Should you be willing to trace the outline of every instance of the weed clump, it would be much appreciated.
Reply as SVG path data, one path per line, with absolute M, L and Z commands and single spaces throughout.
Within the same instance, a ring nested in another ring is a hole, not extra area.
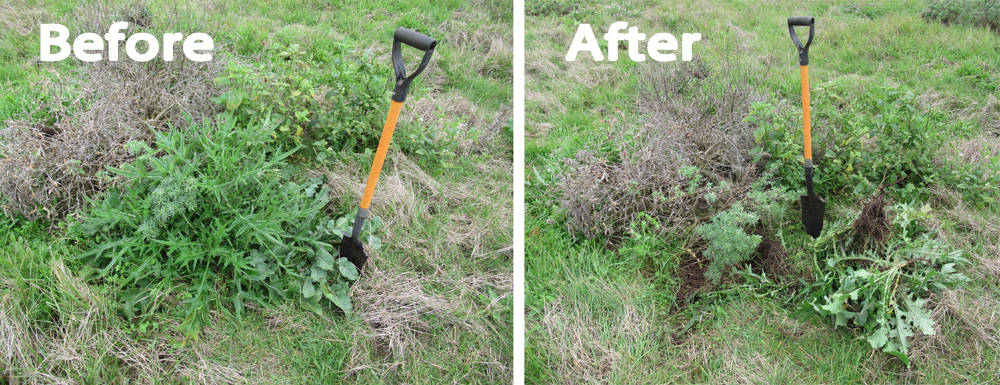
M 918 109 L 914 94 L 904 89 L 886 86 L 873 89 L 855 100 L 852 108 L 847 108 L 843 101 L 846 95 L 836 82 L 819 86 L 813 101 L 815 112 L 813 146 L 814 161 L 816 165 L 815 183 L 818 195 L 826 197 L 853 194 L 862 197 L 882 180 L 897 180 L 888 192 L 904 201 L 916 200 L 933 185 L 949 186 L 962 194 L 963 201 L 982 207 L 995 203 L 1000 189 L 1000 176 L 995 172 L 1000 165 L 994 158 L 984 162 L 965 163 L 948 160 L 940 156 L 942 148 L 948 147 L 947 136 L 974 133 L 974 128 L 967 122 L 954 119 L 939 111 Z M 802 165 L 798 160 L 802 155 L 801 112 L 788 110 L 772 103 L 755 103 L 748 119 L 757 127 L 754 137 L 759 146 L 754 152 L 778 170 L 779 183 L 791 188 L 798 188 L 802 182 Z
M 868 201 L 864 204 L 860 213 L 852 225 L 853 231 L 856 237 L 858 237 L 863 248 L 869 248 L 884 245 L 889 238 L 890 230 L 885 209 L 885 198 L 880 194 L 869 197 Z
M 302 184 L 291 182 L 285 161 L 292 151 L 276 155 L 268 149 L 275 126 L 236 128 L 231 117 L 220 123 L 196 125 L 156 135 L 156 150 L 134 141 L 128 147 L 138 155 L 135 161 L 110 170 L 129 181 L 120 189 L 110 189 L 81 220 L 70 223 L 69 234 L 85 252 L 77 257 L 94 268 L 85 275 L 120 285 L 121 312 L 128 317 L 142 316 L 166 307 L 176 287 L 181 287 L 179 309 L 183 317 L 182 330 L 193 335 L 209 322 L 211 309 L 232 304 L 238 317 L 242 315 L 245 301 L 269 305 L 283 299 L 296 299 L 304 308 L 319 312 L 326 301 L 349 314 L 352 308 L 347 285 L 358 277 L 358 270 L 345 258 L 338 258 L 335 246 L 352 225 L 347 217 L 335 220 L 324 215 L 329 195 L 318 178 Z M 381 222 L 373 218 L 367 230 Z
M 744 121 L 752 102 L 764 99 L 736 66 L 723 66 L 713 71 L 699 62 L 690 62 L 669 70 L 653 66 L 644 76 L 641 98 L 643 109 L 650 116 L 649 123 L 639 130 L 620 129 L 611 135 L 609 142 L 593 150 L 581 152 L 567 163 L 569 171 L 562 184 L 564 209 L 574 228 L 589 237 L 598 235 L 616 237 L 626 233 L 638 213 L 645 213 L 659 220 L 665 233 L 708 219 L 717 211 L 743 198 L 758 173 L 750 152 L 753 142 L 751 125 Z
M 30 218 L 62 219 L 75 210 L 86 208 L 87 201 L 118 182 L 105 168 L 118 166 L 135 158 L 124 148 L 131 141 L 150 143 L 156 131 L 167 131 L 169 126 L 181 124 L 191 118 L 199 119 L 214 116 L 218 109 L 209 99 L 216 90 L 212 82 L 226 59 L 217 56 L 214 61 L 198 63 L 185 60 L 181 46 L 174 46 L 174 61 L 163 61 L 162 56 L 148 62 L 125 60 L 84 63 L 71 73 L 58 73 L 40 85 L 40 92 L 26 101 L 23 113 L 10 120 L 0 132 L 0 196 L 8 202 L 3 208 L 8 215 L 20 214 Z M 129 6 L 109 5 L 98 2 L 81 11 L 80 32 L 100 31 L 106 28 L 104 20 L 108 14 L 150 18 L 149 11 Z M 155 25 L 167 29 L 183 24 L 181 20 L 167 20 Z M 147 31 L 141 25 L 130 25 L 125 34 Z M 101 55 L 109 55 L 106 47 Z
M 760 235 L 746 233 L 743 228 L 757 223 L 759 219 L 756 213 L 746 211 L 741 204 L 737 204 L 727 210 L 713 216 L 711 223 L 705 224 L 696 228 L 695 232 L 708 241 L 708 246 L 705 251 L 705 256 L 712 260 L 704 276 L 716 283 L 720 280 L 725 269 L 747 260 L 758 247 L 762 240 Z
M 233 63 L 213 82 L 226 90 L 211 100 L 231 114 L 243 125 L 257 125 L 267 120 L 276 122 L 278 128 L 275 132 L 276 144 L 285 148 L 301 147 L 301 154 L 323 161 L 344 149 L 353 151 L 376 147 L 384 117 L 383 106 L 388 99 L 389 93 L 385 86 L 388 75 L 374 65 L 374 56 L 366 52 L 351 58 L 355 50 L 345 48 L 346 54 L 333 60 L 330 73 L 317 73 L 306 61 L 307 52 L 296 43 L 290 46 L 273 49 L 278 63 L 261 65 Z
M 925 19 L 932 20 L 936 20 L 946 24 L 958 23 L 991 28 L 996 31 L 1000 32 L 1000 4 L 992 0 L 931 0 L 922 14 Z
M 836 223 L 814 243 L 816 258 L 825 260 L 825 268 L 817 267 L 820 278 L 811 286 L 808 303 L 818 314 L 830 316 L 836 326 L 846 326 L 850 323 L 864 329 L 868 336 L 867 340 L 873 349 L 879 349 L 900 359 L 905 365 L 910 366 L 909 348 L 911 343 L 909 338 L 918 333 L 929 336 L 937 334 L 934 321 L 925 307 L 931 294 L 941 294 L 945 289 L 955 287 L 967 281 L 967 277 L 958 270 L 969 263 L 962 251 L 936 239 L 923 223 L 930 218 L 930 207 L 915 208 L 908 204 L 898 204 L 892 207 L 894 235 L 883 248 L 861 252 L 850 252 L 852 238 L 844 236 L 851 230 L 851 225 L 844 221 Z

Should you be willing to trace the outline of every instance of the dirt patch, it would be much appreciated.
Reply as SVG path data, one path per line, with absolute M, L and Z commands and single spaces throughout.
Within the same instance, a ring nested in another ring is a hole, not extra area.
M 763 271 L 767 276 L 772 277 L 785 276 L 791 273 L 791 269 L 787 259 L 787 252 L 780 241 L 764 235 L 764 238 L 754 253 L 750 262 L 751 268 L 756 271 Z
M 676 273 L 681 278 L 681 285 L 677 292 L 676 301 L 677 310 L 681 310 L 689 303 L 688 299 L 696 293 L 702 290 L 708 282 L 704 276 L 709 264 L 707 258 L 703 257 L 701 251 L 695 252 L 689 250 L 682 258 Z

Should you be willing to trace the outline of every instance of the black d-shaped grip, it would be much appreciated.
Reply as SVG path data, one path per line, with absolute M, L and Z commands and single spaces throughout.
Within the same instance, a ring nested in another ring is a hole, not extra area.
M 433 49 L 436 45 L 435 39 L 410 29 L 399 27 L 394 34 L 394 39 L 422 51 Z
M 392 57 L 396 78 L 396 84 L 393 93 L 392 100 L 398 102 L 404 102 L 407 96 L 410 84 L 414 78 L 420 74 L 427 66 L 436 46 L 436 42 L 433 38 L 410 29 L 399 27 L 394 34 Z M 424 56 L 418 68 L 408 77 L 404 65 L 401 50 L 404 43 L 417 49 L 424 51 Z
M 811 26 L 814 22 L 814 17 L 800 16 L 798 17 L 789 17 L 787 21 L 789 26 Z
M 808 50 L 814 35 L 814 17 L 801 16 L 799 17 L 789 17 L 787 20 L 789 31 L 793 41 L 797 47 L 800 59 L 800 65 L 803 66 L 808 65 Z M 797 36 L 794 27 L 797 26 L 809 26 L 809 37 L 807 43 L 803 46 Z

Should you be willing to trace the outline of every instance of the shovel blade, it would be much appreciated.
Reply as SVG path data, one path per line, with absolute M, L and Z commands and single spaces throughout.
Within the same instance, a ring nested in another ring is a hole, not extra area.
M 819 237 L 822 231 L 825 208 L 825 201 L 815 195 L 800 195 L 802 211 L 802 222 L 807 233 L 815 239 Z
M 359 240 L 349 236 L 344 236 L 339 250 L 340 254 L 340 257 L 348 259 L 354 265 L 360 273 L 364 265 L 368 259 L 369 256 L 363 245 Z

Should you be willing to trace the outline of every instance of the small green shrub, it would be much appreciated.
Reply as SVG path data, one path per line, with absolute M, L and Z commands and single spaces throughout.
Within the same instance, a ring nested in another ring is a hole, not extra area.
M 569 14 L 576 10 L 580 7 L 580 2 L 565 0 L 543 0 L 541 1 L 533 1 L 525 4 L 525 14 L 529 16 L 564 16 Z
M 354 50 L 345 48 L 343 56 L 333 59 L 328 73 L 314 68 L 305 60 L 306 52 L 296 44 L 277 51 L 277 64 L 273 66 L 240 64 L 231 64 L 224 75 L 215 79 L 216 84 L 227 87 L 227 90 L 213 99 L 235 117 L 240 125 L 258 125 L 267 120 L 278 122 L 278 129 L 274 135 L 277 144 L 285 149 L 302 145 L 299 155 L 310 156 L 322 161 L 341 150 L 357 151 L 377 146 L 385 116 L 386 104 L 389 93 L 385 87 L 387 76 L 375 68 L 373 55 L 365 53 L 354 59 L 347 58 L 356 55 Z
M 716 283 L 720 280 L 725 269 L 747 260 L 758 246 L 763 238 L 759 235 L 746 233 L 745 228 L 756 224 L 759 219 L 759 214 L 747 210 L 739 202 L 728 209 L 713 216 L 710 223 L 699 225 L 694 231 L 709 243 L 703 254 L 712 261 L 705 273 L 705 277 Z
M 925 19 L 932 20 L 936 20 L 948 24 L 955 23 L 972 25 L 990 28 L 996 30 L 1000 30 L 1000 3 L 994 0 L 930 0 L 922 15 Z
M 1000 180 L 984 169 L 995 166 L 988 163 L 968 164 L 951 163 L 952 169 L 943 168 L 935 161 L 948 135 L 969 133 L 973 128 L 967 123 L 955 120 L 938 111 L 918 111 L 913 94 L 889 87 L 878 88 L 850 102 L 835 83 L 817 87 L 812 108 L 814 112 L 813 149 L 816 188 L 822 197 L 847 194 L 864 195 L 871 193 L 874 186 L 892 183 L 901 177 L 906 180 L 892 191 L 907 201 L 916 198 L 926 186 L 941 184 L 957 189 L 970 199 L 988 202 L 997 194 Z M 776 169 L 779 183 L 793 189 L 801 189 L 803 185 L 803 145 L 800 110 L 783 110 L 773 103 L 755 103 L 747 120 L 758 126 L 753 136 L 759 146 L 753 151 L 758 161 L 767 153 L 769 168 Z M 956 178 L 969 179 L 963 184 L 951 184 Z
M 320 162 L 324 159 L 323 153 L 343 149 L 355 151 L 377 147 L 388 109 L 388 100 L 391 92 L 385 87 L 390 76 L 386 67 L 375 66 L 375 57 L 368 51 L 353 59 L 347 58 L 357 55 L 353 49 L 345 48 L 343 57 L 334 58 L 331 62 L 331 71 L 322 77 L 331 88 L 324 96 L 327 106 L 325 110 L 320 111 L 308 122 L 309 132 L 307 139 L 313 141 L 312 145 Z
M 750 210 L 758 214 L 764 227 L 771 229 L 776 229 L 791 219 L 789 212 L 789 203 L 798 201 L 798 193 L 789 189 L 783 185 L 775 183 L 775 171 L 769 168 L 756 180 L 752 183 L 745 202 Z
M 336 245 L 351 225 L 352 214 L 336 220 L 326 217 L 327 192 L 318 177 L 301 184 L 291 181 L 285 160 L 295 149 L 279 154 L 270 153 L 274 124 L 237 129 L 231 116 L 218 123 L 191 126 L 156 135 L 156 151 L 141 143 L 131 142 L 129 148 L 138 155 L 135 161 L 110 170 L 129 181 L 121 190 L 112 189 L 80 220 L 71 224 L 68 232 L 84 251 L 78 258 L 97 269 L 86 274 L 92 278 L 101 278 L 120 287 L 121 313 L 127 317 L 142 316 L 163 307 L 176 288 L 181 288 L 182 330 L 187 334 L 196 334 L 208 322 L 211 309 L 232 306 L 240 317 L 247 301 L 268 305 L 295 298 L 305 308 L 321 313 L 324 299 L 347 313 L 353 311 L 347 288 L 359 273 L 346 258 L 338 258 Z
M 215 84 L 229 88 L 225 92 L 213 98 L 213 102 L 220 104 L 236 119 L 237 124 L 255 126 L 269 120 L 276 122 L 278 129 L 273 136 L 281 143 L 292 142 L 291 147 L 298 145 L 304 133 L 304 128 L 316 112 L 316 86 L 308 77 L 305 64 L 300 57 L 302 53 L 296 44 L 280 54 L 289 60 L 281 61 L 278 71 L 269 71 L 266 67 L 231 62 L 223 76 L 216 78 Z
M 968 263 L 961 252 L 934 238 L 922 222 L 930 217 L 930 206 L 917 209 L 909 204 L 898 204 L 889 209 L 893 214 L 894 236 L 886 247 L 858 254 L 843 252 L 850 249 L 849 222 L 836 223 L 814 243 L 816 256 L 827 261 L 820 280 L 812 286 L 812 293 L 807 306 L 822 315 L 831 316 L 836 326 L 846 326 L 850 323 L 862 328 L 868 336 L 867 340 L 872 347 L 897 357 L 909 367 L 908 338 L 919 332 L 925 335 L 935 335 L 934 322 L 924 307 L 929 295 L 960 284 L 968 280 L 958 269 Z
M 407 154 L 423 167 L 432 172 L 440 173 L 444 170 L 455 167 L 460 151 L 459 145 L 464 139 L 478 137 L 478 131 L 466 131 L 461 128 L 461 119 L 443 123 L 441 127 L 436 127 L 416 122 L 407 126 L 404 132 L 397 131 L 400 135 L 393 137 L 393 143 L 397 144 L 403 152 Z

